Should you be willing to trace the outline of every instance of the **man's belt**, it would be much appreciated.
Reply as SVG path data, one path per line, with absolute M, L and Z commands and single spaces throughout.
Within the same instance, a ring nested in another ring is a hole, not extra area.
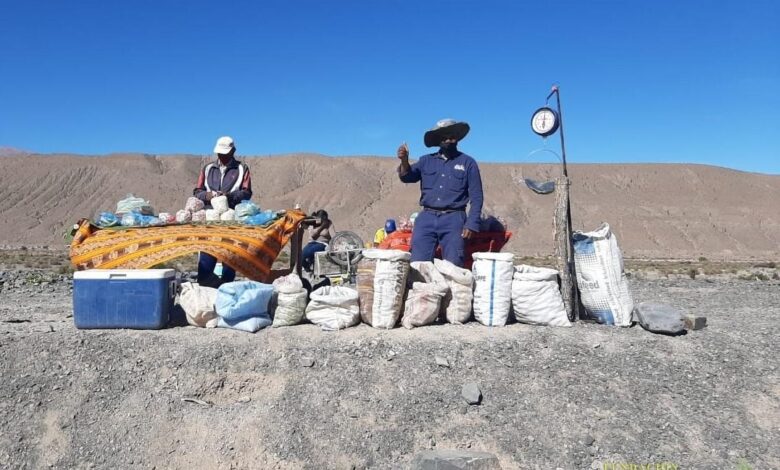
M 447 214 L 455 212 L 464 212 L 466 208 L 446 208 L 440 209 L 427 207 L 423 207 L 423 210 L 427 212 L 431 212 L 437 214 Z

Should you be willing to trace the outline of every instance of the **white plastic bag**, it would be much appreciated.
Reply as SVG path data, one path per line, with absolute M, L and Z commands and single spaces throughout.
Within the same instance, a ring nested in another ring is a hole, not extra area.
M 291 273 L 291 274 L 284 276 L 279 277 L 272 282 L 273 290 L 280 293 L 295 293 L 304 290 L 303 284 L 299 276 L 295 273 Z
M 186 315 L 187 322 L 191 325 L 201 327 L 205 327 L 208 321 L 217 317 L 216 311 L 214 306 L 218 290 L 210 287 L 201 286 L 196 283 L 186 282 L 181 284 L 181 293 L 179 299 L 179 303 Z
M 581 300 L 586 311 L 583 320 L 590 320 L 609 325 L 630 326 L 632 322 L 634 303 L 623 268 L 622 254 L 618 246 L 617 239 L 612 233 L 608 224 L 604 223 L 600 228 L 592 232 L 575 232 L 573 236 L 574 254 L 578 286 L 581 294 Z
M 225 221 L 234 221 L 235 216 L 235 212 L 233 209 L 229 209 L 221 214 L 220 216 L 220 220 Z
M 210 201 L 212 208 L 219 214 L 226 212 L 229 208 L 228 200 L 226 196 L 222 195 L 222 196 L 213 197 Z
M 450 293 L 443 299 L 447 321 L 454 324 L 461 324 L 467 322 L 471 315 L 473 295 L 473 276 L 471 271 L 461 268 L 446 260 L 434 259 L 434 265 L 446 280 L 450 289 Z
M 368 249 L 363 251 L 363 257 L 358 266 L 358 291 L 360 298 L 360 313 L 364 322 L 376 328 L 390 329 L 396 325 L 401 314 L 409 269 L 410 253 L 399 250 Z
M 512 281 L 514 270 L 513 263 L 514 255 L 511 253 L 474 252 L 472 270 L 475 284 L 473 309 L 476 320 L 487 326 L 504 326 L 507 321 L 511 307 Z
M 441 303 L 448 290 L 447 286 L 442 284 L 415 282 L 409 292 L 404 307 L 404 313 L 401 321 L 403 326 L 408 329 L 433 323 L 439 315 L 441 307 Z
M 354 289 L 342 286 L 324 286 L 311 293 L 310 300 L 305 312 L 306 318 L 313 323 L 318 325 L 324 330 L 337 330 L 360 324 L 360 314 L 358 304 L 358 292 Z
M 512 285 L 512 306 L 515 318 L 519 322 L 537 325 L 559 326 L 568 327 L 572 326 L 567 316 L 558 283 L 558 272 L 554 269 L 524 265 L 517 265 L 515 269 Z
M 128 194 L 126 198 L 119 201 L 117 204 L 116 214 L 125 214 L 131 212 L 136 212 L 143 215 L 153 215 L 154 211 L 149 201 L 145 200 L 140 197 L 136 197 L 132 194 Z

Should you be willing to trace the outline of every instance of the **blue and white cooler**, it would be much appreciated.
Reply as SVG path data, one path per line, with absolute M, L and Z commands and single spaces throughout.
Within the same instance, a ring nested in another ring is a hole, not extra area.
M 174 269 L 139 269 L 117 270 L 94 269 L 74 272 L 73 299 L 73 315 L 75 326 L 80 329 L 126 328 L 133 329 L 162 329 L 168 324 L 177 289 L 176 273 Z

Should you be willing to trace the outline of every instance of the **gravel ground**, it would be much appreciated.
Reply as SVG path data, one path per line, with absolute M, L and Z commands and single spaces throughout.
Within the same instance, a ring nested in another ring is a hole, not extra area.
M 632 280 L 636 301 L 659 300 L 708 317 L 708 328 L 677 337 L 655 335 L 636 327 L 625 329 L 586 324 L 560 329 L 515 324 L 491 329 L 474 323 L 381 331 L 363 325 L 336 333 L 323 333 L 311 324 L 254 333 L 185 327 L 154 331 L 74 329 L 69 279 L 52 273 L 0 271 L 0 425 L 0 468 L 219 468 L 394 469 L 407 467 L 415 453 L 428 449 L 470 449 L 495 453 L 504 468 L 606 469 L 611 464 L 673 464 L 682 469 L 780 469 L 780 394 L 776 324 L 780 313 L 780 282 L 714 279 Z M 464 384 L 475 382 L 483 394 L 481 405 L 468 405 L 460 394 Z

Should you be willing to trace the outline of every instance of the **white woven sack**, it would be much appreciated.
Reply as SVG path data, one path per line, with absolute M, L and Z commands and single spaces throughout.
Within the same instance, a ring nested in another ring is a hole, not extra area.
M 529 324 L 569 327 L 573 326 L 568 319 L 558 283 L 558 272 L 554 269 L 524 265 L 517 265 L 515 269 L 512 285 L 512 307 L 516 321 Z
M 451 292 L 443 300 L 447 321 L 454 324 L 461 324 L 467 322 L 471 315 L 473 295 L 473 276 L 471 271 L 461 268 L 446 260 L 434 259 L 434 264 L 437 269 L 443 276 L 447 282 Z
M 235 217 L 235 212 L 233 209 L 229 209 L 221 214 L 220 216 L 220 220 L 225 221 L 233 221 Z
M 218 290 L 210 287 L 200 286 L 196 283 L 186 282 L 181 284 L 181 293 L 179 299 L 179 303 L 186 315 L 187 322 L 191 325 L 201 327 L 205 327 L 208 321 L 217 318 L 214 306 Z
M 229 210 L 229 206 L 227 197 L 223 195 L 224 196 L 220 196 L 214 197 L 209 201 L 212 207 L 218 214 L 222 214 Z
M 402 312 L 407 279 L 409 268 L 410 253 L 400 250 L 367 249 L 363 251 L 363 258 L 370 260 L 376 260 L 373 283 L 373 299 L 371 313 L 371 326 L 384 329 L 391 329 L 397 324 Z
M 342 286 L 324 286 L 311 293 L 310 301 L 306 308 L 305 313 L 306 318 L 313 323 L 318 325 L 324 330 L 337 330 L 356 325 L 360 322 L 360 314 L 358 306 L 358 292 L 354 289 Z
M 449 289 L 445 286 L 434 283 L 430 283 L 414 282 L 408 293 L 404 308 L 404 313 L 401 321 L 403 326 L 408 329 L 433 323 L 439 315 L 442 300 Z
M 449 284 L 442 274 L 437 270 L 433 262 L 429 261 L 417 261 L 410 263 L 410 271 L 407 283 L 408 286 L 412 286 L 415 282 L 420 282 L 429 284 L 433 284 L 442 291 L 443 297 L 439 303 L 439 315 L 445 312 L 445 298 L 448 298 L 450 294 Z
M 505 326 L 511 309 L 512 277 L 514 273 L 513 260 L 515 256 L 511 253 L 478 252 L 473 254 L 472 272 L 474 276 L 474 302 L 473 309 L 476 320 L 487 326 Z
M 216 221 L 220 220 L 220 214 L 214 209 L 207 209 L 205 212 L 206 221 Z
M 632 322 L 634 302 L 623 269 L 623 261 L 616 237 L 611 231 L 608 224 L 604 223 L 600 228 L 592 232 L 575 232 L 573 236 L 574 254 L 578 286 L 581 294 L 581 300 L 586 311 L 583 319 L 611 325 L 630 326 Z
M 303 320 L 308 300 L 308 295 L 307 290 L 303 289 L 297 292 L 287 293 L 278 292 L 272 301 L 273 305 L 273 326 L 277 327 L 297 325 Z

